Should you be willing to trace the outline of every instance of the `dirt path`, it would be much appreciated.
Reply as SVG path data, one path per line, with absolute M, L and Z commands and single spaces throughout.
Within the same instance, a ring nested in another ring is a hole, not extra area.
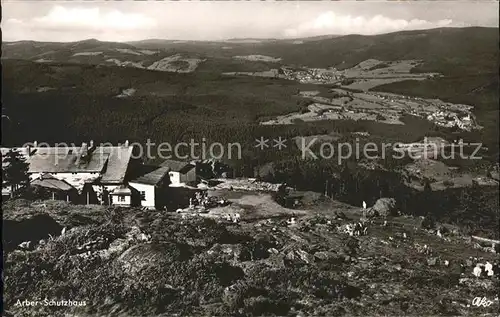
M 236 194 L 232 193 L 233 197 L 232 198 L 228 197 L 227 198 L 232 204 L 229 206 L 214 208 L 210 210 L 209 214 L 215 215 L 219 215 L 239 213 L 242 220 L 254 220 L 279 217 L 294 217 L 308 214 L 307 210 L 286 209 L 274 201 L 272 194 L 266 193 L 256 193 L 242 194 L 244 193 Z M 223 192 L 219 190 L 218 194 L 223 194 Z M 241 196 L 239 197 L 234 197 L 235 196 Z

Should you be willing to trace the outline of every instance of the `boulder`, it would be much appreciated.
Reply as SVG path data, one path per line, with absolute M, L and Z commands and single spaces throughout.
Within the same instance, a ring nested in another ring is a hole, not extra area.
M 328 251 L 321 251 L 314 253 L 315 260 L 316 259 L 320 261 L 324 260 L 328 260 L 336 257 L 336 254 L 332 252 Z
M 293 261 L 303 262 L 309 264 L 313 262 L 314 262 L 314 256 L 313 256 L 307 252 L 301 249 L 297 249 L 299 250 L 293 250 L 288 252 L 285 257 L 286 260 Z
M 377 216 L 384 217 L 393 216 L 397 215 L 397 211 L 396 200 L 393 198 L 381 198 L 376 201 L 376 202 L 366 213 L 367 217 L 379 217 Z
M 23 242 L 30 241 L 34 243 L 40 240 L 49 238 L 49 236 L 55 237 L 60 235 L 63 227 L 49 215 L 44 213 L 42 214 L 38 214 L 19 220 L 4 220 L 3 227 L 3 236 L 4 246 L 8 251 Z
M 236 262 L 247 261 L 251 259 L 251 254 L 249 250 L 242 245 L 236 244 L 220 244 L 216 243 L 211 249 L 207 251 L 209 255 L 213 256 L 219 260 L 223 260 L 229 262 L 234 261 Z
M 430 266 L 436 266 L 438 261 L 439 260 L 435 257 L 432 257 L 427 259 L 427 264 Z
M 314 257 L 309 254 L 309 253 L 301 249 L 296 251 L 298 256 L 299 256 L 301 260 L 308 264 L 314 261 Z
M 129 248 L 120 255 L 116 260 L 117 264 L 122 268 L 124 272 L 131 276 L 136 276 L 147 268 L 155 266 L 157 267 L 161 267 L 167 263 L 170 263 L 178 261 L 184 261 L 190 258 L 192 254 L 187 245 L 183 245 L 176 243 L 147 243 L 145 244 L 138 244 Z
M 128 240 L 119 238 L 115 240 L 110 244 L 108 249 L 100 250 L 99 253 L 100 257 L 104 259 L 108 259 L 112 257 L 115 254 L 120 254 L 122 253 L 130 247 L 130 241 Z
M 315 262 L 320 262 L 335 263 L 339 263 L 343 262 L 344 258 L 341 256 L 333 252 L 327 251 L 318 251 L 320 252 L 315 252 L 314 255 Z
M 490 171 L 488 174 L 488 175 L 490 178 L 495 180 L 500 181 L 500 175 L 498 170 L 496 171 Z

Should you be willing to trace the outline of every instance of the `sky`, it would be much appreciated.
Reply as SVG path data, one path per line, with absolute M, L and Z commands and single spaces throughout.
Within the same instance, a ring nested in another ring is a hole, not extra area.
M 499 27 L 499 1 L 378 1 L 373 0 L 361 1 L 166 1 L 44 1 L 2 0 L 2 29 L 3 41 L 29 40 L 62 42 L 75 41 L 93 38 L 104 41 L 128 41 L 148 39 L 193 40 L 221 40 L 239 38 L 296 38 L 330 34 L 337 35 L 356 34 L 371 35 L 406 30 L 445 27 L 483 26 Z

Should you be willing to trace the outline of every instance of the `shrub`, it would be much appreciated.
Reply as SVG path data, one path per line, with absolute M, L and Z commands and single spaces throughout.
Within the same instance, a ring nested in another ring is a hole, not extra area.
M 355 82 L 354 79 L 346 78 L 341 81 L 341 85 L 346 86 L 347 86 L 354 83 Z
M 448 187 L 452 187 L 454 186 L 454 182 L 451 180 L 444 180 L 443 183 L 444 186 Z

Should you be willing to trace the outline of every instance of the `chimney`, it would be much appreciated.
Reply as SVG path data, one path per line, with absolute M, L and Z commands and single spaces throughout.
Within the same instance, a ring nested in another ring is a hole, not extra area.
M 29 145 L 26 145 L 27 155 L 28 157 L 31 156 L 31 150 L 32 152 L 31 147 L 32 149 L 31 145 L 27 144 Z
M 96 146 L 93 140 L 90 140 L 88 150 L 88 155 L 90 155 L 96 150 Z
M 81 148 L 80 153 L 80 157 L 84 158 L 85 157 L 87 156 L 88 152 L 88 147 L 87 143 L 83 142 Z
M 126 140 L 124 146 L 127 147 L 129 146 L 129 142 L 130 141 Z
M 36 148 L 38 147 L 38 142 L 35 140 L 33 143 L 33 147 Z

